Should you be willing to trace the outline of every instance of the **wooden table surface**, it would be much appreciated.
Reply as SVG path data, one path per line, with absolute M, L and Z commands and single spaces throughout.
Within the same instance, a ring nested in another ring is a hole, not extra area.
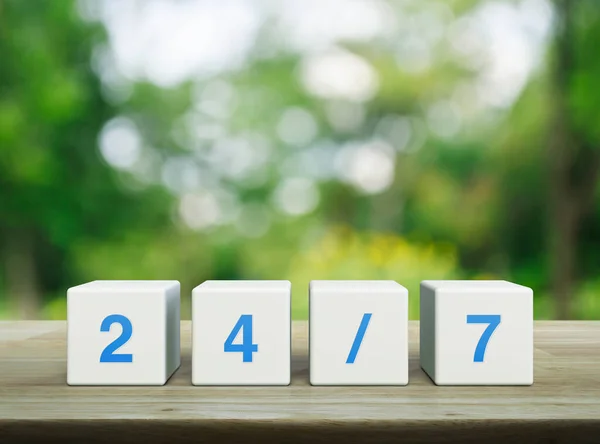
M 438 387 L 420 370 L 418 355 L 418 322 L 410 321 L 410 383 L 404 387 L 313 387 L 308 384 L 307 322 L 293 322 L 292 384 L 286 387 L 196 387 L 191 385 L 191 323 L 182 321 L 182 366 L 164 387 L 69 387 L 66 383 L 66 323 L 61 321 L 0 322 L 0 442 L 47 442 L 50 437 L 76 443 L 111 442 L 290 442 L 350 442 L 528 442 L 566 443 L 581 442 L 600 443 L 600 322 L 535 322 L 534 386 L 526 387 Z

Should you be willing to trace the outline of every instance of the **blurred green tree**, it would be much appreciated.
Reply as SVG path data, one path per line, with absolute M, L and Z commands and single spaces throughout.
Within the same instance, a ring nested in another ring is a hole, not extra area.
M 553 0 L 553 34 L 545 56 L 510 110 L 471 110 L 458 125 L 452 111 L 463 93 L 476 90 L 482 62 L 466 60 L 449 37 L 488 2 L 468 0 L 385 3 L 386 13 L 403 20 L 399 33 L 361 42 L 341 41 L 324 53 L 303 53 L 282 43 L 272 17 L 267 17 L 243 67 L 197 78 L 166 89 L 145 81 L 132 81 L 130 95 L 117 102 L 109 100 L 90 64 L 93 50 L 107 44 L 102 25 L 82 22 L 73 2 L 24 2 L 0 0 L 0 243 L 4 292 L 23 317 L 38 317 L 42 298 L 61 293 L 80 279 L 180 278 L 184 293 L 203 279 L 276 279 L 343 278 L 378 276 L 407 282 L 414 289 L 420 277 L 507 278 L 535 288 L 539 315 L 548 316 L 551 300 L 555 317 L 590 317 L 594 292 L 600 285 L 595 275 L 600 259 L 594 247 L 600 239 L 597 181 L 600 168 L 600 94 L 595 84 L 600 75 L 596 44 L 600 38 L 600 4 L 594 0 Z M 107 165 L 96 147 L 104 123 L 123 115 L 140 131 L 143 158 L 154 158 L 152 179 L 139 180 L 136 172 Z M 341 80 L 312 85 L 305 73 L 326 63 Z M 427 35 L 426 59 L 415 58 L 415 30 Z M 305 317 L 306 292 L 295 287 L 296 317 Z M 439 258 L 430 257 L 442 245 L 453 253 Z M 516 8 L 544 2 L 505 1 Z M 335 237 L 339 225 L 351 230 L 347 236 Z M 65 312 L 63 297 L 55 313 Z M 330 257 L 332 238 L 338 253 Z
M 97 150 L 97 136 L 104 122 L 114 115 L 115 111 L 102 97 L 99 82 L 89 66 L 92 47 L 105 38 L 102 28 L 83 24 L 72 1 L 23 2 L 16 0 L 0 0 L 0 244 L 3 268 L 4 292 L 9 297 L 9 308 L 22 318 L 38 318 L 44 295 L 63 291 L 79 279 L 70 253 L 72 248 L 86 239 L 118 239 L 125 230 L 142 230 L 146 227 L 159 228 L 168 220 L 169 205 L 164 192 L 158 188 L 139 192 L 127 192 L 119 183 L 119 174 L 101 159 Z
M 494 179 L 494 206 L 498 216 L 491 228 L 498 238 L 494 249 L 509 258 L 514 275 L 532 283 L 534 287 L 553 295 L 554 304 L 553 317 L 559 319 L 589 317 L 578 305 L 580 288 L 584 287 L 582 297 L 588 293 L 586 282 L 595 278 L 600 258 L 594 246 L 600 240 L 598 228 L 600 204 L 597 187 L 600 170 L 600 134 L 597 116 L 600 112 L 600 96 L 593 84 L 600 76 L 600 63 L 595 56 L 600 35 L 600 3 L 586 0 L 577 2 L 555 0 L 553 40 L 546 58 L 547 62 L 529 84 L 502 125 L 489 159 Z

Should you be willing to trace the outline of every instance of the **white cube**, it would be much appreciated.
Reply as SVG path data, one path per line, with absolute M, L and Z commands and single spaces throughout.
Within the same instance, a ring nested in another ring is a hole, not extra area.
M 289 385 L 291 380 L 291 285 L 289 281 L 207 281 L 194 289 L 192 295 L 192 384 L 197 385 Z
M 67 381 L 68 385 L 163 385 L 180 365 L 180 285 L 178 281 L 94 281 L 69 289 L 67 294 L 68 348 Z
M 533 293 L 530 288 L 504 281 L 422 281 L 420 291 L 420 353 L 421 367 L 437 385 L 531 385 L 533 381 Z
M 309 335 L 310 381 L 311 385 L 408 385 L 408 290 L 394 281 L 311 281 L 309 292 Z

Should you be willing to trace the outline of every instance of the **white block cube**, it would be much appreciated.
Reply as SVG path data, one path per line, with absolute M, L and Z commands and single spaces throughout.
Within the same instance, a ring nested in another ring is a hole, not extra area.
M 68 385 L 163 385 L 180 365 L 180 285 L 178 281 L 94 281 L 69 289 L 67 294 L 68 348 L 67 381 Z
M 311 385 L 408 385 L 408 290 L 394 281 L 311 281 L 309 292 L 309 335 L 310 381 Z
M 422 281 L 420 291 L 420 353 L 421 367 L 437 385 L 531 385 L 533 381 L 533 293 L 530 288 L 504 281 Z
M 291 285 L 289 281 L 207 281 L 194 289 L 192 295 L 192 384 L 197 385 L 289 385 L 291 380 Z

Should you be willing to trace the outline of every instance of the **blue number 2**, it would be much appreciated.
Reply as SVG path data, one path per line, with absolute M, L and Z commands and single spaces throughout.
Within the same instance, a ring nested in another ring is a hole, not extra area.
M 347 359 L 346 364 L 354 364 L 356 357 L 361 345 L 366 331 L 372 315 L 371 313 L 365 313 L 363 316 L 356 335 Z
M 224 352 L 242 352 L 243 362 L 252 362 L 253 357 L 253 353 L 258 351 L 258 345 L 252 343 L 252 325 L 253 319 L 252 315 L 246 314 L 242 314 L 233 328 L 233 329 L 225 341 L 224 346 Z M 233 343 L 239 332 L 239 331 L 243 329 L 242 342 L 241 344 L 235 344 Z
M 485 324 L 489 324 L 482 334 L 474 352 L 474 362 L 483 362 L 487 345 L 491 336 L 500 323 L 501 321 L 501 315 L 467 315 L 467 324 L 477 324 L 481 323 Z
M 104 349 L 100 356 L 100 362 L 132 362 L 132 354 L 114 354 L 115 351 L 123 345 L 131 338 L 132 332 L 132 324 L 128 318 L 119 314 L 114 314 L 106 317 L 103 321 L 100 328 L 100 332 L 108 332 L 113 323 L 119 323 L 122 327 L 122 334 L 117 338 Z

